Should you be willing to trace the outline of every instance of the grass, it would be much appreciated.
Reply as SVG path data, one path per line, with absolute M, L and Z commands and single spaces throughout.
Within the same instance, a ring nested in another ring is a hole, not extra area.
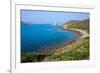
M 64 61 L 69 60 L 80 60 L 89 59 L 89 41 L 86 37 L 85 39 L 83 39 L 72 44 L 73 47 L 69 50 L 63 53 L 49 56 L 44 59 L 44 61 L 62 61 L 66 60 Z
M 29 62 L 41 62 L 46 56 L 50 56 L 46 54 L 35 53 L 29 52 L 30 53 L 25 53 L 21 55 L 21 61 L 22 63 Z

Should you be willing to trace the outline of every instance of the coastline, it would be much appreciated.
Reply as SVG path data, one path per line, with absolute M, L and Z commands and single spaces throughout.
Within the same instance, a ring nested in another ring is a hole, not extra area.
M 65 60 L 63 61 L 76 60 L 89 60 L 90 56 L 90 52 L 88 51 L 90 51 L 89 46 L 90 48 L 89 43 L 89 34 L 85 31 L 81 29 L 77 29 L 73 28 L 74 29 L 70 28 L 65 27 L 67 26 L 62 26 L 64 27 L 60 30 L 69 30 L 74 32 L 78 34 L 79 36 L 80 34 L 80 40 L 71 39 L 73 40 L 71 40 L 67 43 L 65 43 L 59 47 L 54 49 L 53 52 L 53 54 L 49 56 L 45 57 L 43 61 L 45 62 L 54 61 L 60 61 Z
M 65 43 L 59 46 L 61 47 L 57 48 L 54 48 L 53 50 L 53 54 L 60 54 L 66 52 L 71 49 L 72 46 L 71 45 L 76 42 L 78 41 L 75 39 L 71 39 L 71 40 L 66 43 Z M 72 31 L 78 34 L 79 36 L 80 34 L 80 40 L 85 39 L 83 38 L 89 37 L 89 35 L 86 31 L 79 29 L 72 28 L 68 28 L 66 24 L 66 26 L 62 25 L 64 27 L 60 29 L 63 30 L 67 31 L 66 30 Z
M 61 61 L 61 59 L 64 60 L 66 59 L 66 61 L 69 60 L 77 60 L 75 59 L 80 60 L 89 59 L 89 51 L 88 53 L 89 49 L 90 48 L 85 48 L 85 51 L 82 47 L 85 47 L 84 46 L 85 43 L 86 45 L 89 44 L 88 41 L 90 39 L 86 39 L 84 38 L 89 37 L 89 34 L 85 31 L 81 29 L 69 28 L 66 27 L 68 26 L 61 25 L 64 27 L 60 29 L 62 30 L 66 30 L 65 31 L 69 30 L 74 32 L 78 34 L 79 36 L 80 34 L 80 40 L 72 39 L 67 42 L 64 43 L 56 46 L 52 49 L 52 52 L 48 54 L 42 53 L 36 53 L 30 52 L 26 54 L 22 55 L 21 61 L 22 63 L 29 62 L 41 62 L 56 61 Z M 42 50 L 45 52 L 46 52 L 46 50 Z M 86 55 L 85 57 L 83 56 Z M 79 46 L 83 46 L 81 47 Z
M 89 34 L 85 31 L 81 29 L 72 28 L 68 28 L 67 25 L 63 25 L 62 31 L 63 30 L 69 30 L 74 32 L 80 35 L 82 40 L 84 38 L 86 37 L 89 37 Z

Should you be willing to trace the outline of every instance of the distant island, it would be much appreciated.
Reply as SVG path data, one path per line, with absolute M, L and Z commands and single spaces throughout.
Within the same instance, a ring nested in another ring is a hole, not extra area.
M 65 43 L 62 45 L 56 46 L 53 50 L 52 48 L 52 52 L 48 54 L 40 53 L 30 52 L 23 54 L 21 54 L 21 61 L 22 63 L 29 62 L 43 62 L 47 61 L 45 62 L 52 61 L 60 61 L 75 60 L 88 60 L 90 56 L 89 47 L 90 49 L 89 40 L 89 36 L 90 38 L 89 33 L 90 35 L 89 31 L 90 27 L 89 29 L 89 20 L 91 19 L 87 19 L 83 20 L 79 21 L 81 20 L 72 20 L 61 25 L 63 28 L 59 29 L 61 30 L 65 30 L 65 31 L 67 30 L 72 31 L 78 34 L 79 36 L 80 34 L 80 39 L 76 40 L 73 39 L 71 40 L 67 43 Z M 22 20 L 21 23 L 24 23 L 25 24 Z

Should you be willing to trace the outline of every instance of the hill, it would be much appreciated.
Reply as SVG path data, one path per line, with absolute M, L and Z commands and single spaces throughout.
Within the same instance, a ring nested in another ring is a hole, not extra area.
M 89 33 L 89 19 L 85 19 L 85 20 L 80 21 L 76 20 L 78 21 L 74 20 L 73 20 L 63 24 L 65 27 L 72 28 L 80 29 L 84 30 Z

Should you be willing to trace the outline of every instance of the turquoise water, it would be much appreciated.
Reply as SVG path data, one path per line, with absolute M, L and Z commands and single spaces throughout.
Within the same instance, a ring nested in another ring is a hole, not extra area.
M 75 39 L 79 38 L 79 34 L 78 36 L 75 32 L 62 30 L 60 29 L 63 27 L 59 26 L 55 26 L 48 24 L 21 24 L 21 51 L 22 53 L 31 52 L 37 52 L 42 49 L 52 49 L 54 46 L 62 44 L 71 40 L 71 39 Z

